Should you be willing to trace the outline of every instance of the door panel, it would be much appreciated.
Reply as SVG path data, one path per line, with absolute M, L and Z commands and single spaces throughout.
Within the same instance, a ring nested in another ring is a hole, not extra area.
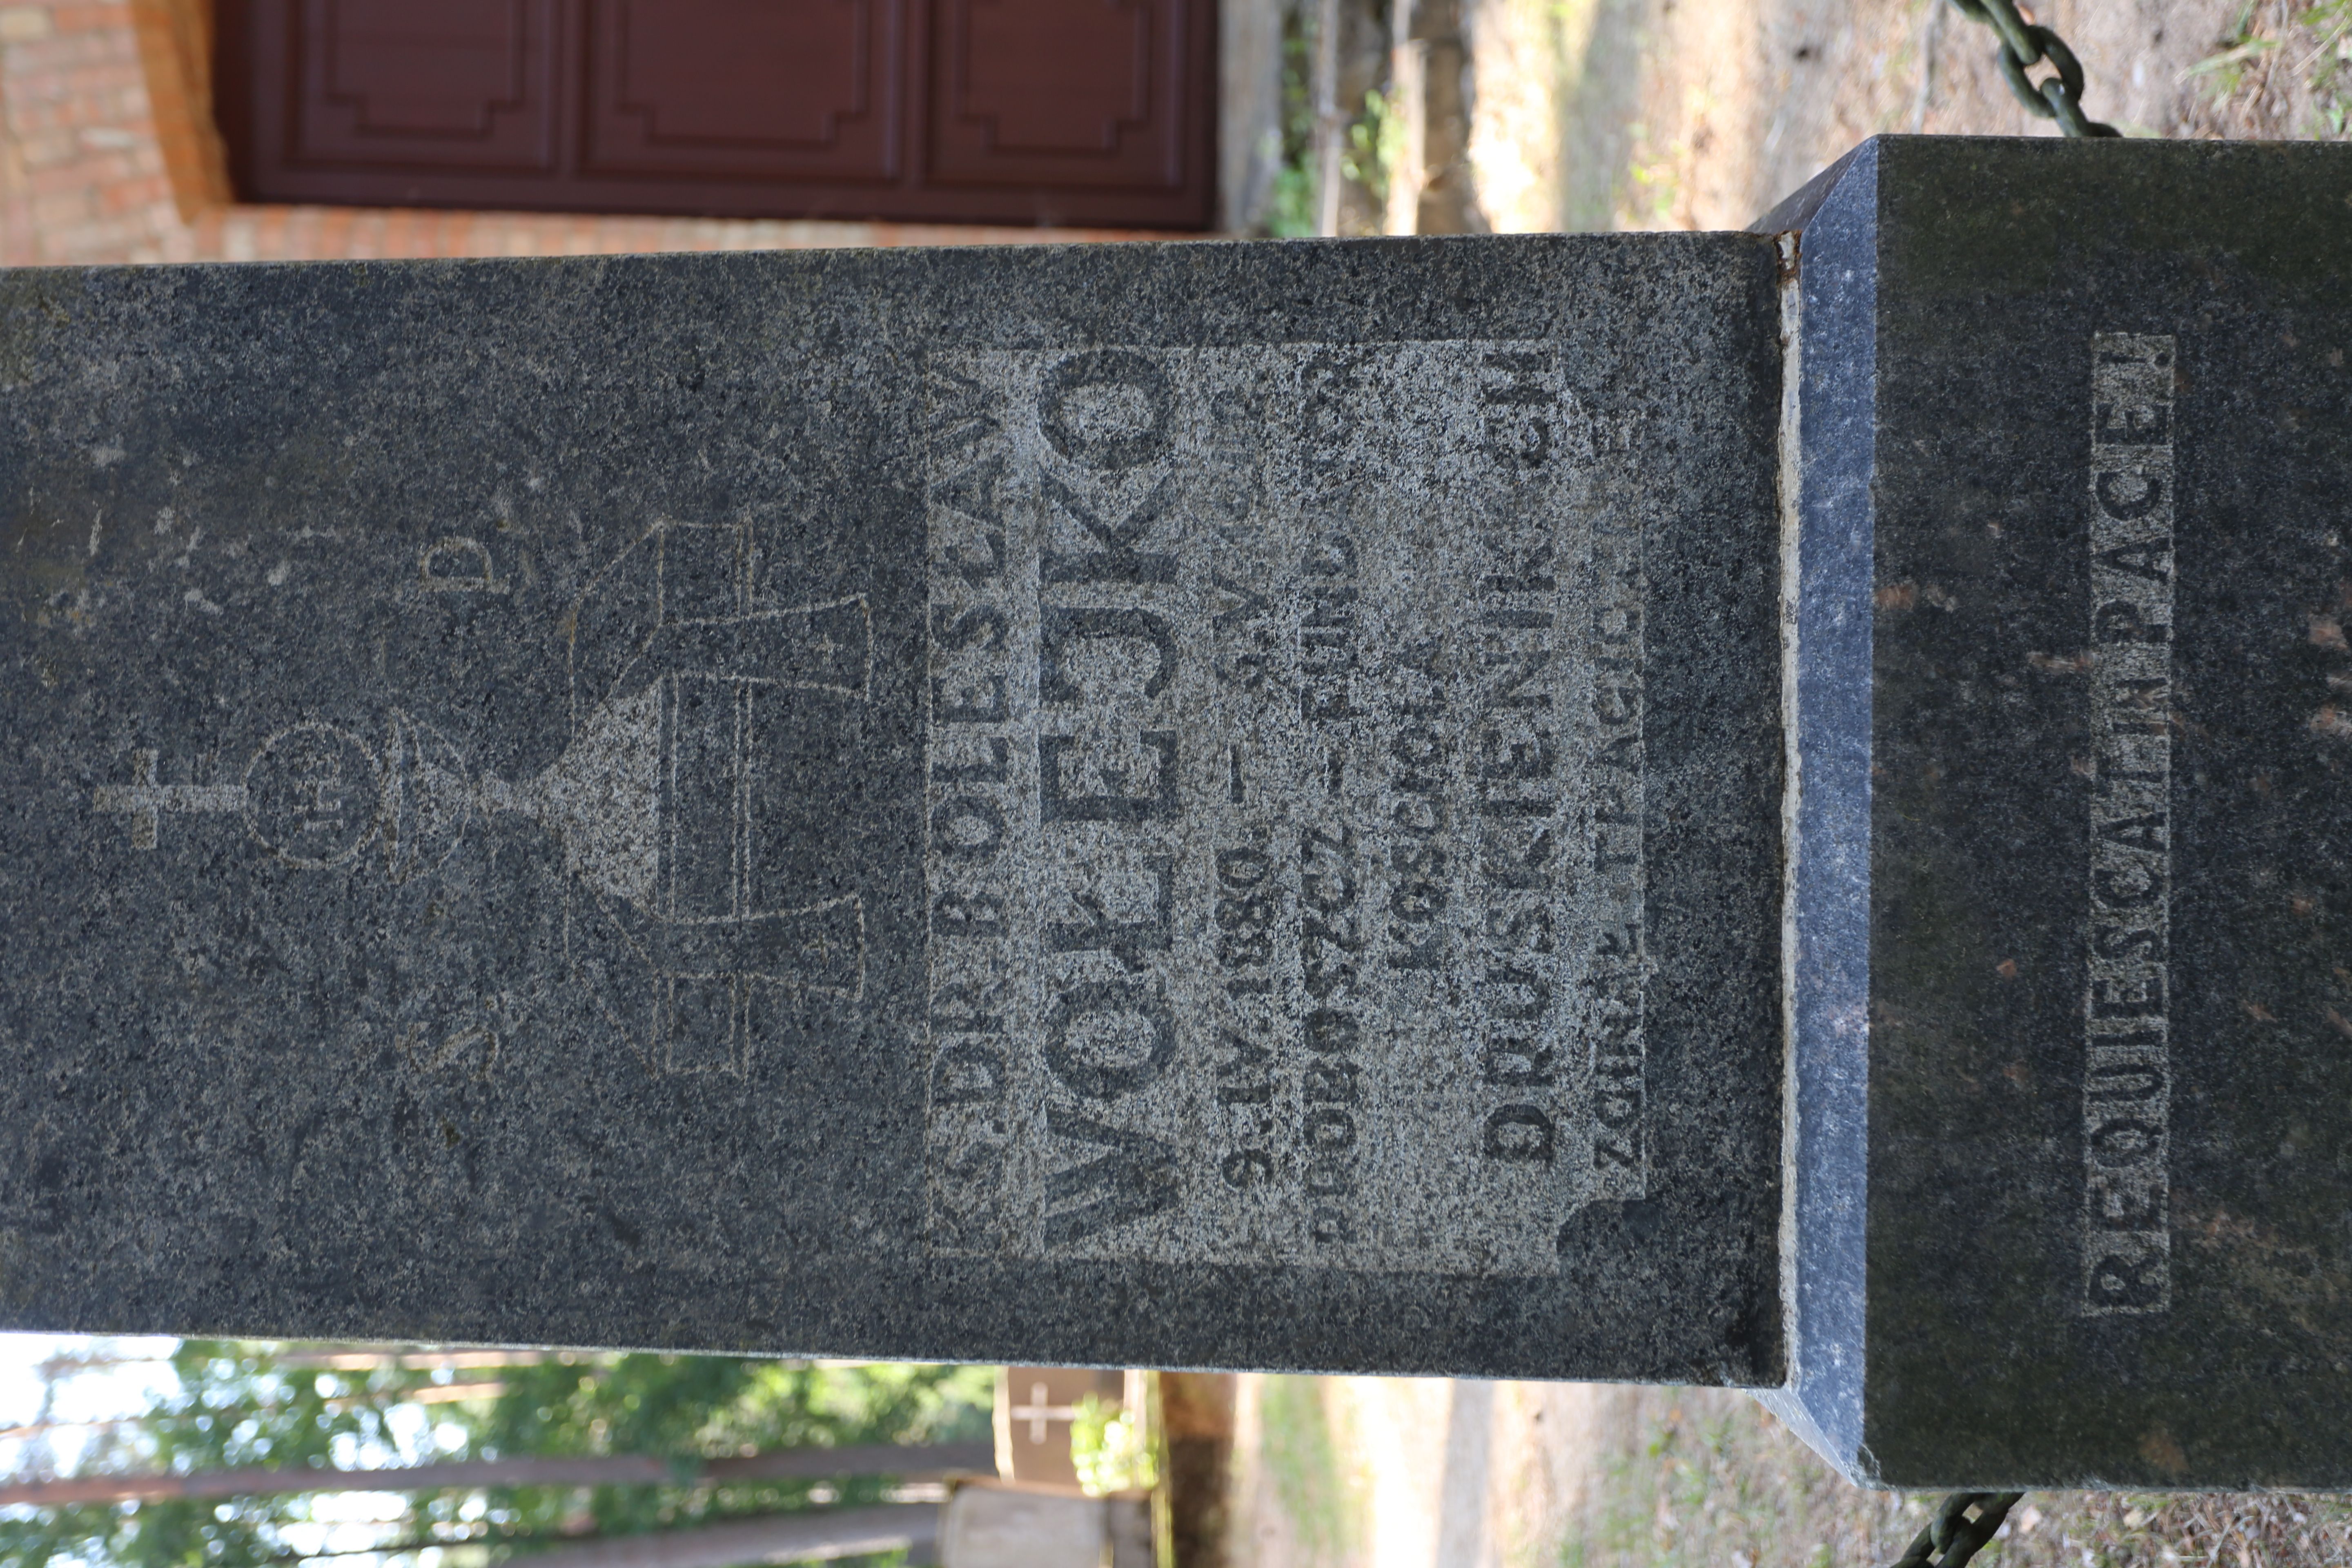
M 1199 228 L 1213 211 L 1214 0 L 218 0 L 217 104 L 241 199 L 343 204 Z
M 885 180 L 895 174 L 901 6 L 897 0 L 595 0 L 590 107 L 584 167 L 591 172 L 662 173 Z
M 1183 0 L 935 0 L 933 167 L 941 179 L 959 183 L 1047 183 L 1058 185 L 1166 186 L 1181 183 Z
M 303 0 L 299 15 L 292 89 L 297 161 L 421 167 L 553 169 L 556 155 L 555 73 L 559 25 L 556 0 Z

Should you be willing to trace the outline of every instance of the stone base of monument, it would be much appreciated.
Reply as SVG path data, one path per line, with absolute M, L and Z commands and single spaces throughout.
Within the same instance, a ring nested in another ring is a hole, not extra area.
M 1791 584 L 1791 1385 L 1766 1401 L 1848 1475 L 1873 1485 L 2245 1489 L 2352 1487 L 2352 146 L 1890 139 L 1867 143 L 1760 227 L 1798 231 Z
M 937 1561 L 940 1568 L 1151 1568 L 1156 1562 L 1150 1500 L 1147 1495 L 1087 1496 L 1052 1489 L 1031 1489 L 1003 1482 L 976 1482 L 959 1485 L 943 1506 Z
M 1753 233 L 430 264 L 23 271 L 0 276 L 0 1322 L 13 1328 L 692 1348 L 759 1353 L 1695 1382 L 1755 1388 L 1850 1476 L 1880 1486 L 2352 1487 L 2352 147 L 1876 140 Z

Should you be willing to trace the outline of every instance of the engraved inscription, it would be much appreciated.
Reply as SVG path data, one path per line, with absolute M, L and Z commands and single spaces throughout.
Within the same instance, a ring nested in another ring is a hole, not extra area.
M 2170 675 L 2174 615 L 2172 413 L 2176 345 L 2172 336 L 2102 333 L 2093 337 L 2093 413 L 2089 529 L 2094 770 L 2090 812 L 2089 905 L 2083 1123 L 2085 1188 L 2082 1307 L 2088 1315 L 2166 1311 L 2170 1289 L 2168 1152 L 2169 1122 Z
M 872 657 L 871 607 L 862 594 L 814 604 L 776 603 L 755 589 L 759 552 L 752 524 L 656 521 L 608 563 L 561 623 L 573 696 L 571 742 L 537 775 L 515 782 L 474 770 L 447 735 L 403 709 L 391 709 L 373 735 L 313 719 L 289 724 L 259 741 L 236 782 L 165 783 L 160 749 L 134 749 L 129 783 L 97 785 L 91 809 L 126 819 L 131 849 L 156 850 L 166 814 L 235 815 L 278 866 L 311 873 L 368 868 L 400 887 L 443 868 L 476 821 L 505 815 L 539 823 L 561 839 L 565 874 L 546 892 L 562 902 L 565 965 L 618 1041 L 650 1074 L 749 1073 L 753 1048 L 776 1016 L 805 997 L 858 1000 L 866 984 L 866 942 L 863 896 L 779 878 L 766 820 L 795 787 L 788 745 L 801 721 L 835 705 L 868 700 Z M 417 1071 L 441 1071 L 464 1059 L 487 1081 L 510 1022 L 454 1024 L 436 1038 L 412 1020 L 394 1042 Z M 435 594 L 511 592 L 478 541 L 450 537 L 423 550 L 416 581 Z
M 940 357 L 928 370 L 929 684 L 926 871 L 929 942 L 929 1245 L 944 1251 L 1534 1274 L 1556 1271 L 1559 1224 L 1582 1202 L 1643 1195 L 1647 1169 L 1643 1006 L 1643 569 L 1639 528 L 1616 498 L 1624 438 L 1594 420 L 1557 348 L 1538 342 L 990 353 Z

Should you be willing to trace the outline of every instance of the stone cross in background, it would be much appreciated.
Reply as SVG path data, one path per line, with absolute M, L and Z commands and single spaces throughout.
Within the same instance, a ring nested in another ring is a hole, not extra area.
M 1141 1410 L 1140 1373 L 1080 1368 L 1010 1366 L 1000 1374 L 996 1434 L 999 1474 L 1013 1481 L 1076 1488 L 1081 1482 L 1073 1445 L 1074 1427 L 1089 1396 L 1108 1409 Z
M 2352 1484 L 2352 1121 L 2336 1110 L 2352 995 L 2346 479 L 2352 468 L 2352 162 L 2340 148 L 1890 140 L 1870 142 L 1752 233 L 499 264 L 16 273 L 0 279 L 0 524 L 6 541 L 0 978 L 0 1321 L 32 1328 L 668 1346 L 784 1353 L 1693 1381 L 1753 1387 L 1847 1474 L 1891 1486 Z

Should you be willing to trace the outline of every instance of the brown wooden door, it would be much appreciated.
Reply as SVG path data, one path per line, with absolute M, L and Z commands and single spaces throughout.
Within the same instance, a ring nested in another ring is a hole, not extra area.
M 1215 0 L 223 0 L 218 100 L 240 194 L 246 200 L 772 216 L 1204 227 L 1212 219 Z

